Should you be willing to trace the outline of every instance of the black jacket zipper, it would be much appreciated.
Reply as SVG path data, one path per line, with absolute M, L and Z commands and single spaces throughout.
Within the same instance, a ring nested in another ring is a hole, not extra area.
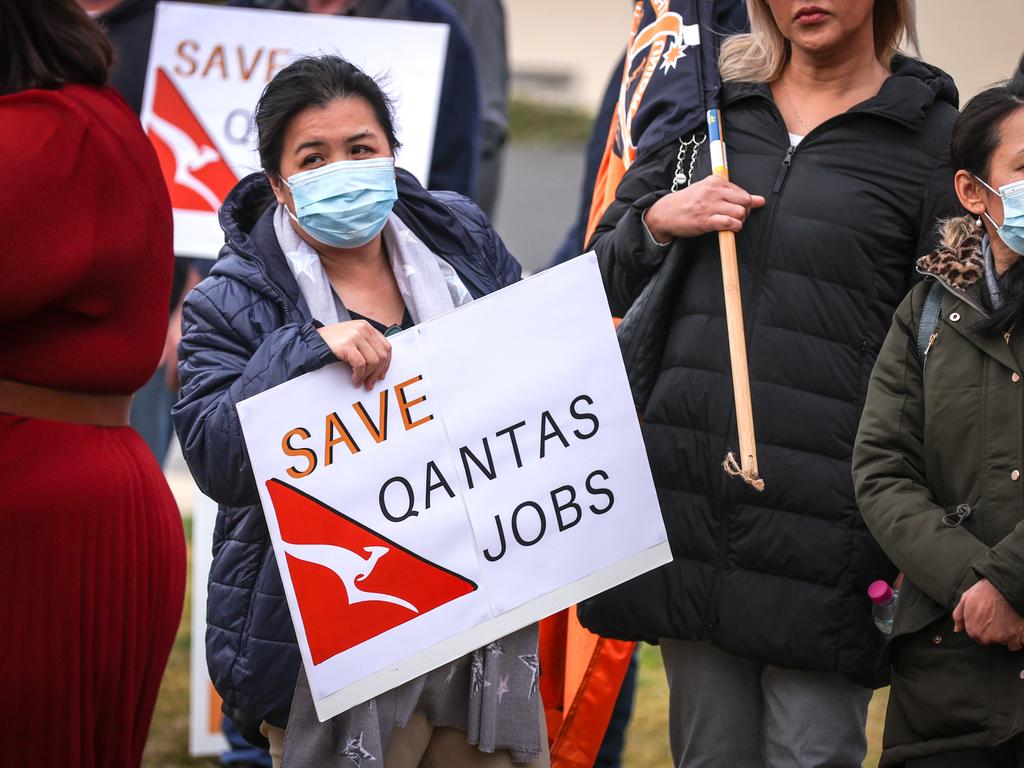
M 717 628 L 718 616 L 718 598 L 724 575 L 725 560 L 728 547 L 730 527 L 729 522 L 729 508 L 737 499 L 736 481 L 730 478 L 722 477 L 722 512 L 720 519 L 719 547 L 715 573 L 709 595 L 705 624 L 706 632 L 709 640 Z M 775 214 L 782 189 L 788 174 L 796 148 L 790 144 L 785 153 L 770 192 L 765 214 L 768 218 L 764 232 L 759 241 L 759 253 L 763 253 L 774 227 Z M 755 277 L 752 288 L 752 299 L 745 322 L 745 336 L 749 347 L 765 268 L 762 263 L 755 272 Z M 730 406 L 729 424 L 735 420 L 735 406 L 733 402 Z M 778 122 L 782 125 L 781 116 Z

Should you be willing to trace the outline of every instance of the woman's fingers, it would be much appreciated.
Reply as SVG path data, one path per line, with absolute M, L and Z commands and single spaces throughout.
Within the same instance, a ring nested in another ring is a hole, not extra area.
M 360 336 L 355 339 L 355 344 L 365 361 L 365 367 L 362 375 L 358 380 L 354 378 L 353 383 L 357 386 L 365 385 L 369 390 L 379 378 L 379 368 L 383 356 L 373 339 L 366 336 Z
M 662 244 L 676 237 L 692 237 L 715 231 L 740 231 L 751 210 L 765 206 L 765 197 L 758 195 L 752 195 L 742 188 L 720 177 L 710 176 L 682 190 L 668 194 L 654 203 L 644 214 L 644 221 L 656 241 Z
M 340 360 L 347 363 L 352 369 L 352 379 L 353 385 L 358 387 L 364 379 L 366 371 L 366 361 L 356 345 L 350 344 L 342 347 L 336 354 Z
M 964 598 L 962 597 L 954 610 L 952 616 L 954 623 L 954 632 L 960 632 L 965 629 L 964 612 Z
M 364 320 L 342 322 L 320 328 L 318 331 L 338 359 L 349 364 L 352 369 L 352 379 L 355 386 L 365 385 L 369 390 L 384 377 L 390 365 L 391 359 L 391 346 L 384 336 Z
M 381 367 L 378 381 L 383 379 L 390 367 L 392 356 L 392 347 L 390 342 L 384 337 L 380 335 L 380 341 L 383 347 L 383 354 Z
M 364 385 L 369 390 L 382 380 L 386 374 L 391 362 L 391 345 L 381 333 L 370 327 L 363 339 L 369 351 L 366 355 L 368 362 L 368 368 Z
M 762 207 L 764 203 L 764 197 L 757 195 L 752 195 L 736 185 L 728 182 L 718 190 L 720 196 L 717 201 L 709 201 L 710 215 L 709 220 L 714 219 L 715 223 L 711 230 L 739 231 L 752 209 Z
M 740 187 L 729 182 L 726 186 L 721 189 L 721 199 L 726 202 L 733 203 L 748 209 L 751 208 L 753 196 Z
M 735 219 L 741 222 L 745 220 L 749 212 L 749 208 L 733 203 L 723 202 L 714 213 Z
M 714 214 L 708 218 L 708 223 L 711 231 L 726 231 L 739 232 L 742 228 L 743 224 L 742 220 L 734 217 L 722 214 Z

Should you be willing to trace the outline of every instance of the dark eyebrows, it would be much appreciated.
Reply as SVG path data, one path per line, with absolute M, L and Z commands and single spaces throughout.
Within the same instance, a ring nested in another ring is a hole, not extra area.
M 299 154 L 307 149 L 327 147 L 330 143 L 323 139 L 311 139 L 311 140 L 303 142 L 296 147 L 293 154 Z M 377 135 L 371 129 L 364 129 L 344 139 L 346 144 L 352 144 L 358 141 L 369 139 L 376 139 Z
M 315 139 L 301 143 L 294 151 L 294 154 L 299 154 L 304 150 L 309 148 L 322 147 L 327 145 L 327 142 L 319 139 Z
M 360 140 L 371 138 L 375 138 L 375 134 L 371 130 L 367 129 L 363 129 L 363 130 L 351 136 L 346 139 L 346 143 L 353 143 Z

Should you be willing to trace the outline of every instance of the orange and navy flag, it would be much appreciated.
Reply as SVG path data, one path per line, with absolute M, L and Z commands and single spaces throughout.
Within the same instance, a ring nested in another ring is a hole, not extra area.
M 741 2 L 706 0 L 638 0 L 635 5 L 616 107 L 594 189 L 586 237 L 588 241 L 609 204 L 614 200 L 619 183 L 632 164 L 667 142 L 699 127 L 706 118 L 707 110 L 716 108 L 720 81 L 718 66 L 718 47 L 724 32 L 737 31 L 736 17 L 742 15 Z

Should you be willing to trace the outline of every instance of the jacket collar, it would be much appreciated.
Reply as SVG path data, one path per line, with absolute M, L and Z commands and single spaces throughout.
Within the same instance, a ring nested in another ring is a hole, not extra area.
M 939 226 L 940 240 L 936 250 L 917 261 L 917 272 L 937 280 L 959 301 L 944 313 L 947 323 L 980 349 L 996 359 L 1013 371 L 1020 371 L 1020 366 L 1013 352 L 999 334 L 977 332 L 975 325 L 989 314 L 986 305 L 987 290 L 984 279 L 984 255 L 983 248 L 984 230 L 970 215 L 943 220 Z M 954 311 L 962 315 L 958 321 L 951 322 Z
M 922 130 L 931 106 L 940 101 L 958 106 L 959 96 L 952 78 L 940 69 L 917 59 L 897 55 L 893 57 L 890 76 L 886 79 L 875 96 L 851 108 L 847 114 L 867 114 L 890 120 L 914 131 Z M 722 91 L 723 104 L 727 106 L 745 98 L 758 97 L 773 100 L 769 86 L 765 83 L 725 82 Z
M 258 171 L 242 179 L 228 195 L 219 212 L 219 222 L 226 239 L 226 247 L 210 274 L 228 274 L 283 305 L 286 313 L 297 307 L 308 315 L 300 290 L 288 266 L 273 229 L 273 194 L 265 174 Z M 403 169 L 396 169 L 398 198 L 393 211 L 430 250 L 455 268 L 473 297 L 478 298 L 502 287 L 499 278 L 482 268 L 492 260 L 484 253 L 485 245 L 479 242 L 453 208 L 421 186 L 414 176 Z M 233 253 L 238 259 L 225 260 Z
M 984 231 L 971 216 L 961 216 L 943 220 L 939 225 L 939 243 L 935 251 L 920 258 L 917 262 L 917 271 L 922 275 L 934 277 L 956 294 L 963 294 L 980 282 L 984 274 L 984 262 L 983 245 Z

